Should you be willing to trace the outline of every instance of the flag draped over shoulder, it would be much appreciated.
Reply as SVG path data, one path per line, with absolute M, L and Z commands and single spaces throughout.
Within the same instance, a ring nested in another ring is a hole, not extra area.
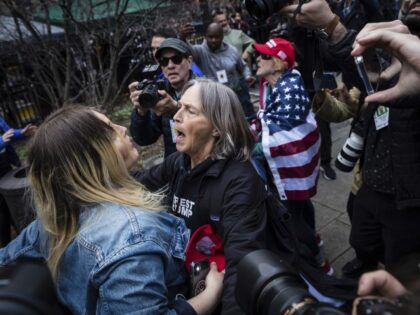
M 321 141 L 317 124 L 311 109 L 309 97 L 304 87 L 300 74 L 296 69 L 284 73 L 270 93 L 267 82 L 263 83 L 260 98 L 261 107 L 258 116 L 262 133 L 262 145 L 264 154 L 273 175 L 274 181 L 281 199 L 300 200 L 305 200 L 315 195 L 319 168 L 320 145 Z

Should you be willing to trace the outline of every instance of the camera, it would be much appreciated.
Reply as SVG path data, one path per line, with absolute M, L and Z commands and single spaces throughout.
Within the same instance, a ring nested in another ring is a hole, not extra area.
M 141 75 L 141 80 L 137 86 L 137 90 L 142 90 L 142 92 L 139 96 L 138 100 L 141 106 L 146 109 L 150 109 L 155 107 L 157 102 L 162 98 L 159 94 L 157 90 L 166 90 L 166 85 L 164 80 L 157 79 L 161 71 L 159 65 L 146 65 L 143 69 Z
M 236 299 L 239 305 L 247 315 L 318 315 L 345 315 L 350 313 L 332 305 L 317 301 L 308 291 L 306 284 L 287 262 L 277 255 L 267 250 L 257 250 L 246 255 L 240 262 L 237 270 Z M 392 304 L 380 298 L 369 298 L 365 302 L 361 303 L 362 309 L 358 310 L 358 315 L 374 315 L 385 314 L 390 315 L 403 314 L 403 309 L 404 305 L 398 305 Z
M 343 172 L 351 172 L 359 159 L 363 151 L 364 141 L 363 136 L 363 125 L 362 121 L 354 120 L 351 132 L 344 145 L 336 158 L 335 163 L 336 168 Z
M 248 315 L 258 314 L 259 315 L 284 315 L 288 314 L 301 315 L 321 314 L 342 315 L 347 314 L 330 305 L 319 302 L 309 293 L 306 284 L 302 279 L 292 268 L 288 263 L 272 252 L 265 250 L 257 250 L 246 255 L 239 263 L 236 290 L 236 300 L 244 312 Z

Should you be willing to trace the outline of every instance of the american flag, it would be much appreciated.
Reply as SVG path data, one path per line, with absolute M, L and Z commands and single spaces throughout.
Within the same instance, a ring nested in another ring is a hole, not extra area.
M 258 114 L 259 126 L 255 128 L 262 133 L 262 146 L 264 154 L 273 175 L 274 181 L 281 199 L 300 200 L 306 200 L 315 195 L 319 168 L 320 140 L 319 131 L 313 114 L 311 110 L 310 99 L 304 87 L 300 73 L 296 70 L 285 72 L 270 93 L 268 82 L 262 82 L 260 92 L 260 110 Z

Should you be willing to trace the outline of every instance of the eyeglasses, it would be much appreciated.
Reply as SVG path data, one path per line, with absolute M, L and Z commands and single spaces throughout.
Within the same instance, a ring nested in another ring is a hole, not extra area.
M 178 65 L 181 64 L 184 57 L 183 55 L 178 55 L 178 54 L 171 57 L 160 57 L 158 60 L 159 65 L 163 67 L 164 67 L 168 66 L 170 59 L 174 64 Z
M 271 57 L 273 56 L 264 54 L 259 54 L 260 57 L 265 60 L 269 60 L 273 58 Z

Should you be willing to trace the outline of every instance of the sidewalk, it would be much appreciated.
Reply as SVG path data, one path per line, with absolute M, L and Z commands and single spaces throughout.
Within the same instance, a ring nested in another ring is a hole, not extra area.
M 337 124 L 331 124 L 332 143 L 332 165 L 338 175 L 336 180 L 329 181 L 320 176 L 318 183 L 318 193 L 312 200 L 315 207 L 316 223 L 317 229 L 323 239 L 325 252 L 335 271 L 335 275 L 341 277 L 341 268 L 345 263 L 354 257 L 354 253 L 349 244 L 350 223 L 346 209 L 347 199 L 350 192 L 353 177 L 353 173 L 344 173 L 334 168 L 333 163 L 337 155 L 341 149 L 348 136 L 350 128 L 350 121 Z

